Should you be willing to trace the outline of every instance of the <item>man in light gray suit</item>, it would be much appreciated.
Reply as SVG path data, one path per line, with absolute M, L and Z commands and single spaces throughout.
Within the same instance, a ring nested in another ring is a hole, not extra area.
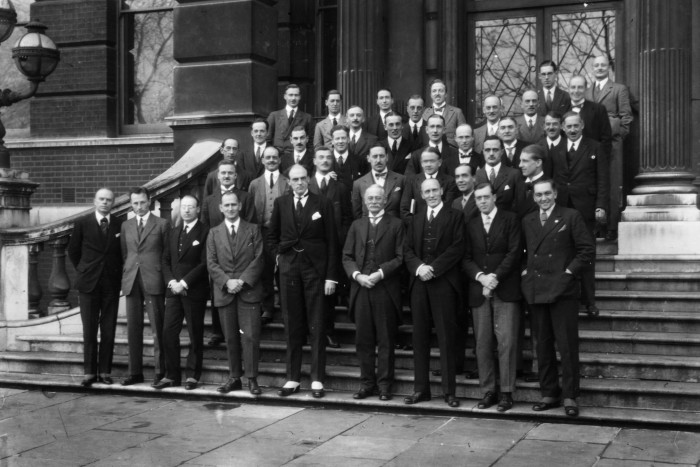
M 545 135 L 544 126 L 544 117 L 538 116 L 537 111 L 539 101 L 537 91 L 530 89 L 524 92 L 521 97 L 521 106 L 524 114 L 515 118 L 518 130 L 518 139 L 528 144 L 538 144 Z
M 455 131 L 458 126 L 467 122 L 461 109 L 446 103 L 447 91 L 445 83 L 441 79 L 436 79 L 431 82 L 430 88 L 430 92 L 433 103 L 431 107 L 426 108 L 423 113 L 423 120 L 427 121 L 431 115 L 436 113 L 443 116 L 445 123 L 445 133 L 448 143 L 456 148 Z
M 351 198 L 353 218 L 356 219 L 367 216 L 368 210 L 366 203 L 363 202 L 367 188 L 373 185 L 378 185 L 384 189 L 385 205 L 383 209 L 388 213 L 397 218 L 400 218 L 400 205 L 405 177 L 402 175 L 388 170 L 387 165 L 388 158 L 386 148 L 380 144 L 378 144 L 371 148 L 367 159 L 371 167 L 371 171 L 358 179 L 353 184 Z
M 334 126 L 341 125 L 347 126 L 347 119 L 342 113 L 341 109 L 342 103 L 342 94 L 337 89 L 333 89 L 327 92 L 325 104 L 328 110 L 328 116 L 316 124 L 313 141 L 314 149 L 316 150 L 322 147 L 333 148 L 331 130 Z
M 498 127 L 502 114 L 502 103 L 500 98 L 494 95 L 488 95 L 483 101 L 482 111 L 487 123 L 475 129 L 473 133 L 474 137 L 474 150 L 478 153 L 483 153 L 483 143 L 488 136 L 497 135 Z
M 168 221 L 155 216 L 150 211 L 150 197 L 147 189 L 143 187 L 132 188 L 130 195 L 131 205 L 135 216 L 122 224 L 120 233 L 121 247 L 124 264 L 121 287 L 126 299 L 127 328 L 129 353 L 129 376 L 120 383 L 125 386 L 143 382 L 143 342 L 144 308 L 148 314 L 154 340 L 155 372 L 154 384 L 158 383 L 165 373 L 165 364 L 163 348 L 164 301 L 165 287 L 163 272 L 167 268 L 166 257 L 170 227 Z

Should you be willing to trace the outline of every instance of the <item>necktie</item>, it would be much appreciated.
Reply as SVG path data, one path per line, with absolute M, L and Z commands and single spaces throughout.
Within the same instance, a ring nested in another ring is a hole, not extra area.
M 575 146 L 572 145 L 570 149 L 567 152 L 567 161 L 569 166 L 570 166 L 574 158 L 576 151 L 576 150 Z
M 259 146 L 257 147 L 256 156 L 256 161 L 258 161 L 259 162 L 261 158 L 261 147 Z
M 298 197 L 297 199 L 296 208 L 296 213 L 299 218 L 301 217 L 303 208 L 302 201 L 302 197 Z
M 546 99 L 546 103 L 548 108 L 551 108 L 552 102 L 552 91 L 548 89 Z
M 506 148 L 507 154 L 508 159 L 511 161 L 513 160 L 513 149 L 512 147 L 510 148 Z
M 325 177 L 323 177 L 321 183 L 320 188 L 323 193 L 325 193 L 327 189 L 327 182 Z
M 271 173 L 270 176 L 270 188 L 273 188 L 274 186 L 274 174 Z
M 142 216 L 139 220 L 137 231 L 139 240 L 144 229 L 143 219 Z
M 414 124 L 412 127 L 413 128 L 412 133 L 413 138 L 416 139 L 418 138 L 418 126 Z
M 392 151 L 391 149 L 392 155 L 394 157 L 396 157 L 397 151 L 397 140 L 394 140 L 392 147 Z
M 549 147 L 549 148 L 551 151 L 554 147 L 554 143 L 552 142 L 550 142 Z
M 230 237 L 231 235 L 231 240 L 234 241 L 236 236 L 236 233 L 235 226 L 232 225 L 231 228 Z
M 355 145 L 356 143 L 356 136 L 357 138 L 356 132 L 354 135 L 353 133 L 352 140 L 352 144 Z
M 337 124 L 337 118 L 334 117 L 332 121 L 333 122 L 333 126 L 337 126 L 338 122 Z
M 295 153 L 295 163 L 298 164 L 299 164 L 300 158 L 301 160 L 301 155 L 297 153 L 296 155 Z
M 432 222 L 434 219 L 434 211 L 435 210 L 431 209 L 429 219 L 428 218 L 429 223 L 433 223 Z
M 291 125 L 294 119 L 295 111 L 293 108 L 290 112 L 288 120 L 289 124 Z
M 370 220 L 373 226 L 376 226 L 378 222 L 378 217 L 370 216 Z
M 337 158 L 338 167 L 342 170 L 342 169 L 344 165 L 344 161 L 342 156 L 341 156 Z
M 189 231 L 189 226 L 187 225 L 185 225 L 184 231 L 184 235 L 187 235 Z
M 529 119 L 529 124 L 528 122 L 529 129 L 532 129 L 534 125 L 533 120 L 534 119 Z
M 188 227 L 186 224 L 184 228 L 181 232 L 181 234 L 179 238 L 178 247 L 178 252 L 180 253 L 183 251 L 182 250 L 184 239 L 188 232 Z
M 491 223 L 491 219 L 490 216 L 486 216 L 486 217 L 484 220 L 483 218 L 484 228 L 487 234 L 489 233 Z
M 461 203 L 463 209 L 465 208 L 468 201 L 468 199 L 467 198 L 463 196 Z
M 540 216 L 541 225 L 544 226 L 547 220 L 548 219 L 547 214 L 545 211 L 541 211 Z
M 490 183 L 493 184 L 495 180 L 495 169 L 492 167 L 490 171 L 489 178 Z
M 100 227 L 102 235 L 106 237 L 107 235 L 109 225 L 107 219 L 103 217 L 100 221 Z

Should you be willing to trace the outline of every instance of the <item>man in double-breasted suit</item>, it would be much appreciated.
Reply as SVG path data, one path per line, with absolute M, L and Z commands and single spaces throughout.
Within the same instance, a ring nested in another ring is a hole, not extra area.
M 342 113 L 341 109 L 342 101 L 342 95 L 339 90 L 334 89 L 326 92 L 326 97 L 325 104 L 328 110 L 328 116 L 322 120 L 317 122 L 315 126 L 315 130 L 313 142 L 314 150 L 324 147 L 332 149 L 332 142 L 331 129 L 338 125 L 347 126 L 347 119 Z
M 210 230 L 207 240 L 207 267 L 212 281 L 213 297 L 213 304 L 217 307 L 227 343 L 227 355 L 229 367 L 229 380 L 216 390 L 222 394 L 242 389 L 241 377 L 244 369 L 250 393 L 257 396 L 262 392 L 257 382 L 261 325 L 260 303 L 262 296 L 262 286 L 259 280 L 263 270 L 263 243 L 258 226 L 240 219 L 238 198 L 235 193 L 223 194 L 220 207 L 226 220 Z M 241 366 L 241 352 L 244 360 Z
M 412 215 L 416 213 L 425 205 L 425 201 L 422 195 L 421 186 L 424 181 L 429 178 L 437 180 L 441 187 L 441 194 L 444 202 L 447 206 L 451 206 L 452 201 L 459 196 L 459 193 L 452 176 L 440 171 L 442 161 L 440 157 L 440 153 L 434 147 L 428 147 L 421 155 L 421 165 L 422 169 L 421 173 L 409 177 L 405 180 L 403 193 L 400 206 L 400 212 L 402 220 L 406 220 Z
M 551 60 L 545 60 L 539 64 L 539 77 L 542 87 L 538 88 L 538 115 L 543 117 L 549 112 L 554 110 L 563 114 L 567 112 L 571 109 L 571 99 L 568 93 L 562 90 L 557 86 L 558 78 L 558 67 L 556 63 Z
M 497 136 L 488 136 L 484 142 L 484 150 L 485 166 L 477 171 L 476 176 L 476 184 L 488 182 L 492 185 L 495 191 L 497 208 L 501 209 L 516 212 L 520 201 L 518 195 L 522 193 L 522 187 L 523 179 L 520 170 L 507 166 L 502 162 L 503 156 L 503 150 L 502 143 Z
M 445 121 L 445 133 L 448 143 L 453 146 L 457 146 L 455 138 L 455 131 L 458 126 L 462 124 L 466 124 L 466 120 L 461 109 L 446 103 L 447 90 L 444 82 L 439 79 L 434 79 L 429 87 L 433 105 L 425 109 L 423 114 L 423 118 L 426 122 L 432 114 L 436 114 L 441 115 Z
M 337 126 L 331 130 L 333 147 L 331 160 L 332 164 L 331 170 L 334 174 L 333 178 L 346 187 L 349 194 L 352 189 L 353 182 L 365 174 L 369 169 L 366 157 L 356 154 L 349 150 L 348 145 L 348 128 L 343 126 Z M 308 172 L 318 170 L 315 163 L 315 157 L 312 161 L 313 169 Z M 325 151 L 326 148 L 320 148 Z
M 556 184 L 549 179 L 540 179 L 534 183 L 534 198 L 539 207 L 538 211 L 528 214 L 521 223 L 526 244 L 527 258 L 526 268 L 521 274 L 521 288 L 523 295 L 531 310 L 532 328 L 536 335 L 539 379 L 542 400 L 533 406 L 533 410 L 541 411 L 560 406 L 563 397 L 566 415 L 576 416 L 579 412 L 576 400 L 579 394 L 578 311 L 579 282 L 582 271 L 591 265 L 595 250 L 594 241 L 579 211 L 556 205 L 557 193 Z M 562 380 L 559 384 L 555 345 L 561 357 Z
M 498 402 L 497 411 L 504 412 L 513 407 L 512 393 L 515 389 L 518 333 L 520 321 L 520 285 L 521 229 L 516 213 L 497 209 L 492 186 L 487 182 L 476 186 L 474 193 L 480 214 L 466 226 L 468 238 L 464 260 L 464 268 L 468 283 L 468 302 L 473 315 L 480 386 L 484 398 L 478 403 L 478 409 L 485 409 Z M 499 373 L 499 392 L 496 386 L 496 366 Z M 493 349 L 497 347 L 497 365 Z
M 375 145 L 377 141 L 377 136 L 368 131 L 363 129 L 364 115 L 363 109 L 358 106 L 353 106 L 347 110 L 347 120 L 349 125 L 348 146 L 348 151 L 351 157 L 361 160 L 365 159 L 371 147 Z
M 404 258 L 410 279 L 409 288 L 413 327 L 414 367 L 414 393 L 403 400 L 408 405 L 431 399 L 429 376 L 431 321 L 434 325 L 440 350 L 440 365 L 444 400 L 451 408 L 460 406 L 455 394 L 456 384 L 456 349 L 457 311 L 461 298 L 462 283 L 460 268 L 464 252 L 464 241 L 465 233 L 462 213 L 451 208 L 449 204 L 442 201 L 442 189 L 437 179 L 424 180 L 421 186 L 421 194 L 425 203 L 410 220 L 406 234 Z
M 502 163 L 507 166 L 518 169 L 519 165 L 520 154 L 523 148 L 527 146 L 528 144 L 518 138 L 517 128 L 517 124 L 514 118 L 510 117 L 504 117 L 499 122 L 497 135 L 501 140 L 503 149 L 502 158 Z
M 290 141 L 291 134 L 293 129 L 298 126 L 302 126 L 305 130 L 307 135 L 314 135 L 314 125 L 313 118 L 308 113 L 304 112 L 298 108 L 301 98 L 301 92 L 299 86 L 295 84 L 288 84 L 285 88 L 284 99 L 286 103 L 285 108 L 270 113 L 268 117 L 268 142 L 273 145 L 279 150 L 281 154 L 288 154 L 292 152 L 292 145 Z M 313 145 L 310 139 L 306 142 L 308 150 L 313 150 Z
M 121 253 L 119 236 L 122 221 L 111 214 L 111 210 L 114 203 L 114 193 L 105 187 L 96 192 L 94 200 L 95 212 L 76 220 L 67 249 L 68 256 L 76 270 L 76 288 L 80 295 L 80 310 L 83 329 L 84 361 L 85 379 L 80 383 L 86 388 L 97 382 L 112 384 L 111 372 L 123 259 Z M 100 333 L 99 345 L 97 340 L 98 328 Z
M 294 193 L 275 199 L 269 234 L 269 242 L 275 246 L 280 272 L 280 297 L 284 317 L 287 346 L 287 382 L 278 392 L 279 396 L 286 397 L 299 391 L 301 376 L 302 348 L 310 334 L 312 395 L 317 398 L 324 397 L 325 350 L 326 344 L 324 323 L 325 303 L 324 297 L 334 294 L 339 277 L 338 242 L 332 203 L 327 198 L 308 192 L 309 181 L 306 169 L 297 165 L 291 168 L 289 178 Z
M 528 144 L 537 144 L 545 136 L 544 123 L 544 117 L 537 114 L 537 111 L 539 103 L 537 91 L 530 89 L 524 92 L 521 97 L 521 107 L 524 114 L 515 118 L 518 132 L 518 139 Z
M 121 288 L 126 298 L 126 309 L 129 355 L 129 376 L 122 380 L 121 384 L 125 386 L 143 382 L 143 341 L 144 307 L 148 315 L 154 341 L 155 373 L 154 384 L 164 376 L 165 364 L 163 345 L 164 301 L 165 285 L 163 272 L 167 266 L 166 257 L 168 247 L 170 227 L 168 220 L 157 217 L 150 212 L 150 198 L 147 188 L 138 187 L 131 190 L 130 199 L 134 217 L 122 223 L 120 232 L 121 250 L 124 261 Z
M 400 218 L 400 204 L 404 185 L 405 177 L 387 168 L 388 160 L 386 148 L 382 145 L 375 145 L 370 151 L 367 159 L 371 167 L 371 171 L 354 182 L 351 196 L 351 200 L 354 220 L 367 215 L 367 206 L 364 200 L 365 191 L 371 186 L 375 184 L 381 186 L 384 190 L 386 200 L 383 208 L 385 212 L 397 218 Z
M 368 215 L 353 222 L 344 245 L 342 262 L 347 276 L 351 281 L 348 313 L 356 325 L 356 350 L 360 366 L 360 389 L 352 396 L 356 399 L 363 399 L 379 392 L 379 399 L 385 401 L 391 399 L 394 374 L 394 343 L 402 305 L 400 279 L 403 262 L 404 228 L 401 221 L 383 210 L 386 200 L 384 188 L 378 185 L 372 185 L 363 192 Z
M 187 360 L 185 389 L 191 390 L 196 388 L 201 377 L 203 357 L 204 316 L 209 293 L 209 280 L 206 269 L 206 242 L 208 227 L 198 220 L 200 210 L 198 198 L 187 194 L 180 199 L 180 216 L 183 224 L 172 229 L 170 233 L 169 245 L 166 251 L 166 267 L 163 272 L 166 286 L 165 311 L 163 338 L 165 357 L 165 377 L 152 386 L 157 389 L 181 385 L 180 356 L 180 334 L 182 327 L 183 317 L 186 321 L 190 342 Z

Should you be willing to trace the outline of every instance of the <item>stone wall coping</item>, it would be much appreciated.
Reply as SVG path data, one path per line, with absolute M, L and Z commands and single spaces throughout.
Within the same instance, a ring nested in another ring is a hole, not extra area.
M 123 136 L 114 138 L 102 137 L 66 138 L 29 138 L 7 139 L 5 145 L 10 149 L 49 148 L 71 147 L 82 146 L 114 146 L 137 145 L 172 144 L 173 140 L 172 134 L 164 134 L 160 135 L 137 135 Z

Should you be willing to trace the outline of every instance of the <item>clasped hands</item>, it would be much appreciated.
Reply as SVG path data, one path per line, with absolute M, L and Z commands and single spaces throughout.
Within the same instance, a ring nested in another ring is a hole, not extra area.
M 492 291 L 497 287 L 499 283 L 495 274 L 491 273 L 492 274 L 481 274 L 477 280 L 482 284 L 483 288 L 482 293 L 485 297 L 492 297 Z
M 245 284 L 243 280 L 237 279 L 229 279 L 226 283 L 226 288 L 228 293 L 232 294 L 236 294 L 240 292 Z
M 435 276 L 433 267 L 429 265 L 423 264 L 418 268 L 417 272 L 417 276 L 423 281 L 427 281 L 433 279 Z
M 374 287 L 381 279 L 381 274 L 377 271 L 369 275 L 365 274 L 358 274 L 356 277 L 356 281 L 363 287 L 370 289 Z
M 170 284 L 170 288 L 173 294 L 178 295 L 186 296 L 187 294 L 187 289 L 184 284 L 183 281 L 178 281 L 172 280 Z

